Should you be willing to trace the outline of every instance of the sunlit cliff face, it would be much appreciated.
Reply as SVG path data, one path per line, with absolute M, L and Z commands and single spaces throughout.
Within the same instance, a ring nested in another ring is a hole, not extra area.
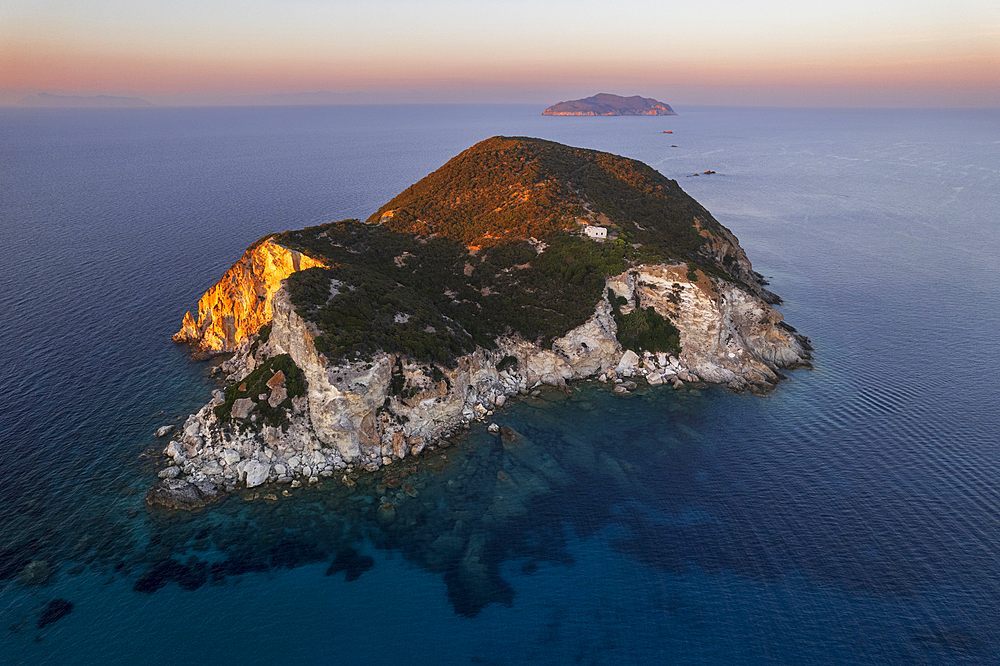
M 299 252 L 288 249 L 267 240 L 248 249 L 241 259 L 228 270 L 222 279 L 207 291 L 199 300 L 197 319 L 190 311 L 185 314 L 181 330 L 173 336 L 174 341 L 191 343 L 198 351 L 212 353 L 234 351 L 250 336 L 272 320 L 272 298 L 284 279 L 294 272 L 325 264 Z

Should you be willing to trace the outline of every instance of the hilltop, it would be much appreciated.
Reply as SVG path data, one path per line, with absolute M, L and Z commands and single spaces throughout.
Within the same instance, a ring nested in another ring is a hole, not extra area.
M 556 233 L 577 233 L 583 224 L 604 225 L 618 238 L 642 248 L 645 257 L 713 264 L 721 260 L 714 245 L 722 238 L 736 246 L 735 238 L 675 182 L 642 162 L 600 151 L 572 147 L 541 139 L 498 136 L 479 142 L 385 204 L 366 221 L 397 232 L 451 239 L 470 246 L 489 246 L 531 238 L 544 239 Z M 745 273 L 732 276 L 740 280 L 754 279 Z M 727 271 L 733 259 L 717 268 Z
M 287 286 L 297 311 L 321 329 L 316 348 L 334 358 L 385 351 L 405 353 L 417 359 L 447 363 L 478 346 L 490 348 L 498 336 L 511 332 L 545 344 L 586 322 L 604 291 L 606 278 L 643 263 L 684 262 L 690 270 L 725 277 L 760 293 L 756 277 L 733 236 L 674 182 L 641 162 L 614 155 L 525 137 L 495 137 L 476 144 L 384 205 L 363 224 L 349 220 L 274 236 L 275 243 L 306 254 L 327 266 L 294 273 Z M 602 225 L 610 234 L 609 242 L 595 243 L 580 232 L 589 225 Z M 330 297 L 330 280 L 358 287 Z
M 560 102 L 546 109 L 542 115 L 559 116 L 666 116 L 677 115 L 669 105 L 651 98 L 645 98 L 638 96 L 624 97 L 617 95 L 605 93 L 601 93 L 590 97 L 577 100 Z

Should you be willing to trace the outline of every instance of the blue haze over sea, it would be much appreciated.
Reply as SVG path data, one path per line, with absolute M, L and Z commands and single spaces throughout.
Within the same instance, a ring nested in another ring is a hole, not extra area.
M 660 118 L 549 118 L 529 106 L 389 106 L 208 109 L 0 110 L 0 664 L 262 663 L 427 664 L 997 664 L 1000 657 L 1000 112 L 995 111 L 678 108 L 680 116 Z M 473 143 L 496 134 L 535 136 L 640 159 L 677 182 L 737 235 L 751 260 L 785 302 L 778 309 L 816 347 L 814 370 L 795 370 L 766 398 L 714 388 L 676 391 L 662 387 L 619 398 L 595 381 L 508 405 L 494 417 L 536 443 L 540 461 L 560 467 L 524 515 L 504 521 L 488 519 L 501 469 L 525 477 L 481 425 L 412 477 L 418 497 L 363 482 L 352 490 L 333 483 L 272 502 L 231 499 L 190 516 L 148 515 L 142 501 L 162 461 L 156 427 L 181 421 L 211 397 L 210 363 L 192 361 L 170 339 L 185 312 L 263 234 L 368 214 Z M 481 586 L 460 577 L 446 556 L 454 542 L 478 558 Z M 72 612 L 40 629 L 43 608 L 56 597 L 73 602 Z M 375 518 L 382 495 L 396 501 L 398 520 L 386 526 Z

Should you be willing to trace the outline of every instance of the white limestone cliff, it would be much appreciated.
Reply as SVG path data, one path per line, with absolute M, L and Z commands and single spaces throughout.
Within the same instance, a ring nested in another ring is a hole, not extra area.
M 224 401 L 221 392 L 186 423 L 180 441 L 170 442 L 164 452 L 180 471 L 168 473 L 147 497 L 147 501 L 185 510 L 210 501 L 221 492 L 271 482 L 300 484 L 362 468 L 371 471 L 432 446 L 473 420 L 486 418 L 513 396 L 543 384 L 563 387 L 567 381 L 593 377 L 614 381 L 629 377 L 644 378 L 651 385 L 701 380 L 759 392 L 774 386 L 781 378 L 780 369 L 808 365 L 809 343 L 782 322 L 781 314 L 756 294 L 727 281 L 697 273 L 697 280 L 689 280 L 686 265 L 642 265 L 606 280 L 608 289 L 627 300 L 623 313 L 635 307 L 652 307 L 679 328 L 682 350 L 678 359 L 663 353 L 639 355 L 622 349 L 616 337 L 617 329 L 607 295 L 597 305 L 592 318 L 553 342 L 550 350 L 516 337 L 500 337 L 494 350 L 480 348 L 458 359 L 453 369 L 412 362 L 396 354 L 380 353 L 366 361 L 331 363 L 313 344 L 320 331 L 297 314 L 284 287 L 277 289 L 271 302 L 271 333 L 266 343 L 253 345 L 245 338 L 233 358 L 223 364 L 231 382 L 240 382 L 269 357 L 287 353 L 306 376 L 306 395 L 294 399 L 287 427 L 256 426 L 252 405 L 238 422 L 252 427 L 240 429 L 218 419 L 213 409 Z M 627 393 L 634 383 L 618 384 L 616 392 Z

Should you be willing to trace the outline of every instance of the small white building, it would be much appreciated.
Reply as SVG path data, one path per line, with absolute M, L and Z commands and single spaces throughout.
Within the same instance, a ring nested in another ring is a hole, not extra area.
M 593 239 L 598 240 L 605 240 L 607 237 L 607 230 L 605 227 L 591 226 L 586 226 L 584 230 L 587 236 Z

